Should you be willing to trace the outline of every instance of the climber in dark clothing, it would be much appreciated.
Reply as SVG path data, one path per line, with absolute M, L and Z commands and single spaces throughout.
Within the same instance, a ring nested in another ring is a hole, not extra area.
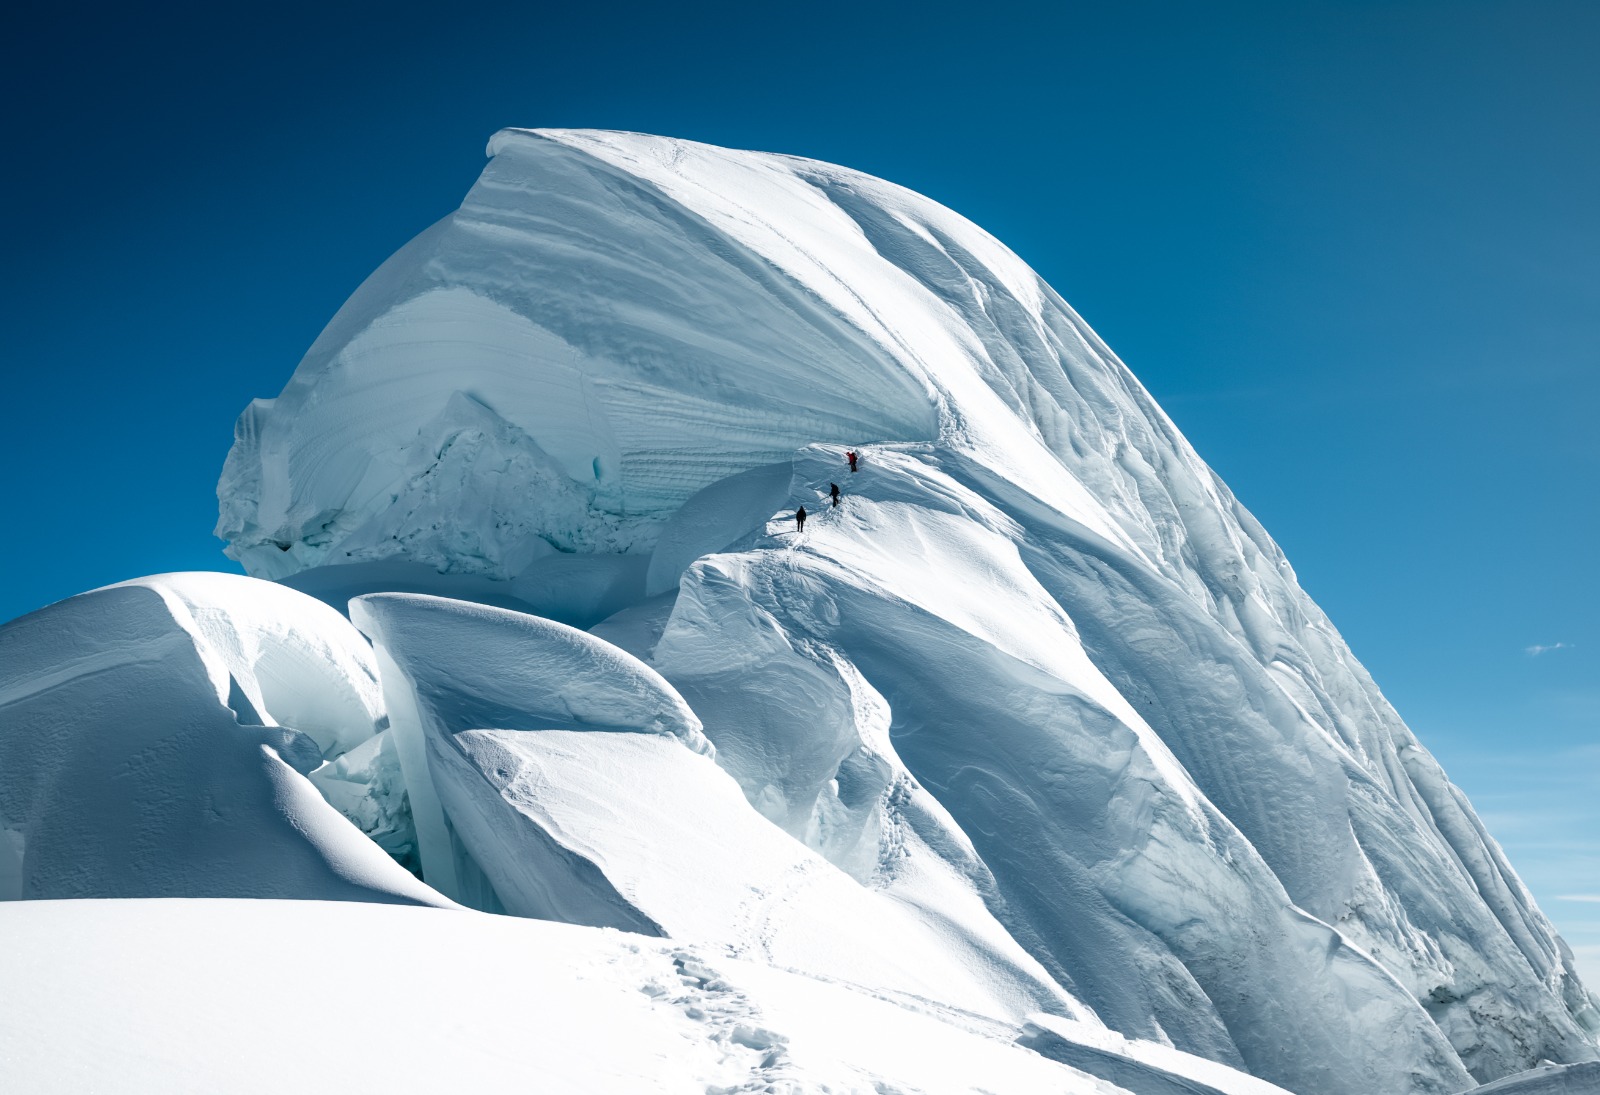
M 846 453 L 846 458 L 853 473 L 857 471 L 857 466 L 858 454 L 852 450 Z
M 797 511 L 795 517 L 797 524 L 797 531 L 803 531 L 807 515 L 805 508 L 802 505 Z
M 836 483 L 830 483 L 830 493 L 832 504 L 836 508 L 840 502 L 840 489 Z

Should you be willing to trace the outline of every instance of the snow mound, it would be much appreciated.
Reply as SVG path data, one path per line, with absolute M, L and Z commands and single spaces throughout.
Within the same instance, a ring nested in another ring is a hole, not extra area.
M 641 663 L 597 638 L 531 617 L 439 598 L 378 595 L 353 601 L 351 613 L 377 644 L 403 752 L 415 721 L 423 776 L 410 780 L 423 839 L 425 876 L 439 885 L 419 788 L 426 777 L 437 794 L 439 845 L 456 865 L 457 897 L 514 914 L 720 943 L 735 954 L 1011 1020 L 1043 1007 L 1082 1017 L 1086 1015 L 988 915 L 974 893 L 966 902 L 895 900 L 875 894 L 779 830 L 749 806 L 733 780 L 711 763 L 698 723 L 674 690 Z M 491 891 L 472 891 L 459 880 L 482 873 Z
M 426 595 L 380 594 L 357 598 L 349 604 L 354 622 L 374 640 L 417 835 L 423 876 L 445 894 L 479 908 L 546 916 L 553 907 L 570 910 L 565 918 L 652 932 L 651 926 L 595 878 L 596 888 L 563 893 L 543 880 L 543 872 L 558 868 L 559 851 L 525 839 L 532 834 L 504 812 L 496 793 L 456 739 L 464 731 L 486 728 L 541 730 L 572 728 L 615 733 L 636 732 L 669 735 L 693 752 L 710 752 L 698 718 L 658 673 L 605 641 L 556 622 L 502 609 Z
M 229 574 L 192 572 L 135 579 L 120 586 L 149 589 L 160 596 L 173 619 L 190 635 L 221 700 L 236 709 L 241 721 L 291 726 L 312 738 L 324 755 L 338 755 L 374 736 L 387 723 L 371 651 L 360 635 L 332 612 L 276 584 L 244 580 Z
M 650 557 L 645 593 L 651 596 L 676 589 L 683 572 L 698 558 L 724 549 L 748 535 L 751 528 L 785 506 L 792 492 L 792 469 L 789 461 L 754 468 L 713 483 L 691 497 L 667 522 Z
M 383 716 L 374 663 L 359 635 L 336 613 L 301 594 L 254 579 L 221 574 L 173 574 L 99 589 L 58 603 L 0 627 L 0 829 L 5 830 L 0 898 L 250 896 L 444 904 L 328 804 L 307 776 L 322 773 L 325 759 L 367 750 L 344 765 L 345 782 L 373 775 Z M 348 795 L 352 808 L 371 796 Z M 369 834 L 383 838 L 375 819 Z

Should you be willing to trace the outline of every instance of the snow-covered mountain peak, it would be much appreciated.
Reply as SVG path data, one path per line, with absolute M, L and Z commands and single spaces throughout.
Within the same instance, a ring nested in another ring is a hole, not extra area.
M 969 921 L 980 950 L 1001 930 L 1113 1028 L 1237 1064 L 1300 1091 L 1371 1091 L 1398 1068 L 1415 1090 L 1445 1090 L 1537 1061 L 1592 1057 L 1595 1013 L 1560 943 L 1477 820 L 1298 584 L 1282 552 L 1196 454 L 1129 371 L 1030 268 L 980 227 L 906 188 L 828 164 L 637 134 L 568 130 L 504 130 L 463 206 L 396 254 L 358 290 L 311 349 L 282 395 L 245 411 L 219 489 L 228 550 L 256 575 L 282 578 L 340 605 L 349 594 L 396 588 L 489 600 L 586 626 L 658 669 L 703 721 L 717 759 L 756 810 L 857 879 L 894 892 L 904 840 L 970 883 L 995 921 Z M 1360 1022 L 1320 1001 L 1359 998 Z M 800 504 L 813 512 L 806 532 L 784 532 Z M 1328 1061 L 1366 1047 L 1335 1081 Z
M 491 144 L 495 157 L 459 211 L 426 232 L 367 281 L 316 342 L 283 395 L 246 413 L 225 480 L 219 533 L 251 571 L 274 576 L 326 562 L 380 558 L 408 534 L 379 513 L 397 493 L 405 505 L 432 511 L 417 479 L 433 472 L 452 422 L 419 436 L 460 390 L 504 424 L 464 458 L 540 465 L 564 478 L 544 492 L 555 505 L 592 511 L 578 550 L 648 548 L 654 523 L 700 487 L 814 441 L 934 441 L 965 448 L 1107 538 L 1127 535 L 1081 483 L 1043 458 L 1105 440 L 1079 434 L 1069 417 L 1091 419 L 1066 374 L 1087 367 L 1100 385 L 1138 388 L 1070 311 L 1012 254 L 972 224 L 923 197 L 857 173 L 795 158 L 739 153 L 655 137 L 581 131 L 505 131 Z M 512 571 L 492 542 L 452 546 L 408 543 L 400 555 L 504 578 Z M 559 527 L 545 537 L 567 549 Z M 368 408 L 353 416 L 347 396 Z
M 764 1019 L 821 985 L 844 1012 L 907 1017 L 908 1040 L 942 1029 L 1007 1075 L 1004 1090 L 1296 1092 L 1300 1095 L 1448 1094 L 1540 1063 L 1594 1061 L 1600 1017 L 1562 944 L 1466 801 L 1384 699 L 1275 546 L 1117 358 L 1030 268 L 986 232 L 919 194 L 842 167 L 638 134 L 506 129 L 461 207 L 400 250 L 358 289 L 307 353 L 282 393 L 245 409 L 219 485 L 219 534 L 254 578 L 168 577 L 77 597 L 0 628 L 0 827 L 0 896 L 319 897 L 481 909 L 673 941 L 586 935 L 594 960 L 622 964 L 595 989 L 684 1003 L 629 1012 L 673 1035 L 715 1013 L 680 1061 L 716 1091 L 846 1076 L 885 1090 L 927 1068 L 852 1044 L 836 1023 L 800 1073 Z M 119 695 L 150 697 L 125 733 Z M 187 839 L 206 856 L 157 870 Z

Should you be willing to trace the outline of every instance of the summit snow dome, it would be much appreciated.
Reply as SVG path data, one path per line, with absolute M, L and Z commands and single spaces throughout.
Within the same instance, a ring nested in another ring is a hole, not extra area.
M 665 519 L 698 489 L 816 442 L 938 442 L 978 454 L 1120 542 L 1155 530 L 1121 530 L 1072 476 L 1029 479 L 1035 470 L 1117 442 L 1100 415 L 1127 401 L 1165 423 L 1086 326 L 1028 267 L 981 229 L 917 194 L 856 172 L 788 157 L 741 153 L 643 135 L 556 131 L 502 131 L 489 145 L 493 160 L 460 209 L 412 241 L 367 280 L 316 341 L 281 396 L 255 402 L 241 418 L 221 485 L 218 534 L 251 573 L 277 577 L 320 564 L 395 558 L 505 579 L 522 571 L 542 545 L 575 552 L 648 551 Z M 1103 469 L 1119 481 L 1097 484 L 1112 493 L 1136 489 L 1137 475 Z

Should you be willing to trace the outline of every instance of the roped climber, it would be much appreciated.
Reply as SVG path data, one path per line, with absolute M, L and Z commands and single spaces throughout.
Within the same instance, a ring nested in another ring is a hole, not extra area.
M 852 473 L 857 471 L 858 454 L 853 450 L 846 452 L 846 458 L 849 464 Z
M 830 495 L 833 508 L 840 504 L 840 489 L 836 483 L 830 483 Z
M 805 521 L 806 521 L 807 513 L 803 505 L 796 512 L 795 517 L 797 524 L 797 531 L 803 532 Z

